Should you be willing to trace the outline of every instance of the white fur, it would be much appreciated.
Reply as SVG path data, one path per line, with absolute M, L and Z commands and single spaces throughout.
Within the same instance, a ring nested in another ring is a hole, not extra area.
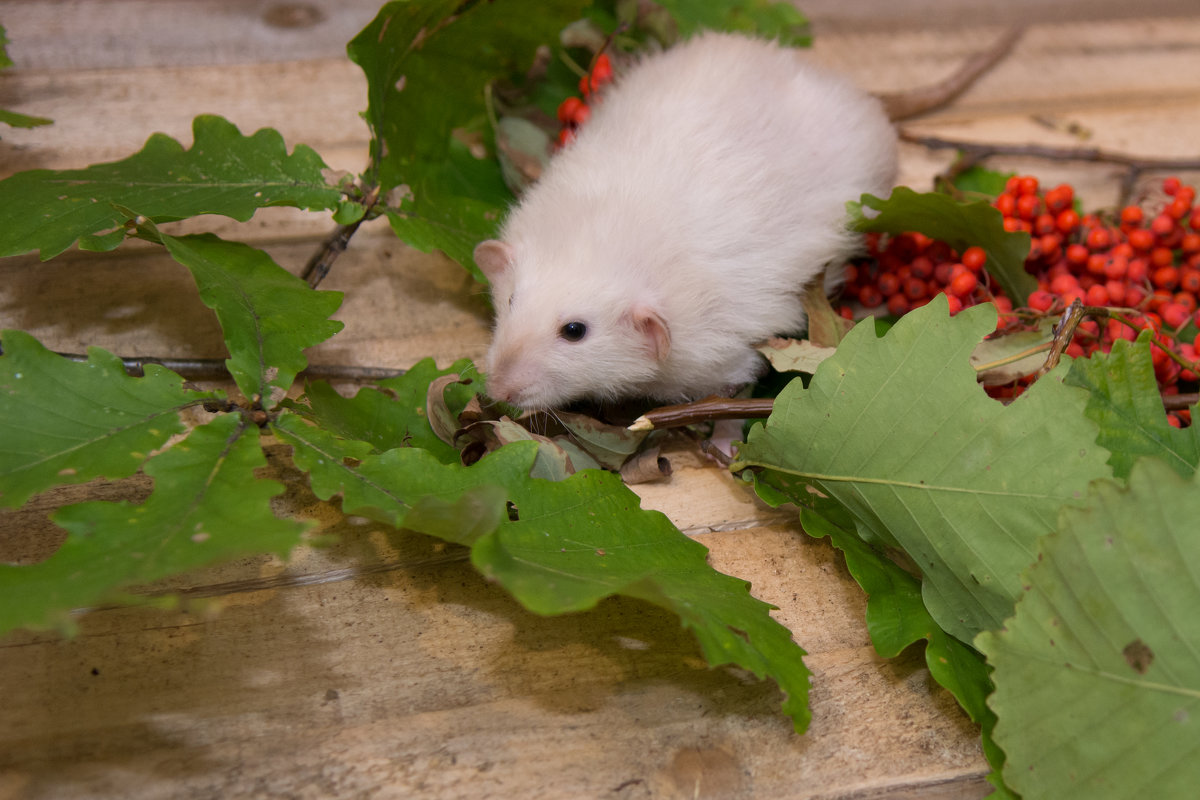
M 845 229 L 845 203 L 865 193 L 886 194 L 895 178 L 896 135 L 879 102 L 842 79 L 806 63 L 800 54 L 775 44 L 738 35 L 707 33 L 640 62 L 607 91 L 574 142 L 555 158 L 507 219 L 502 231 L 503 257 L 488 269 L 497 316 L 494 340 L 485 363 L 490 394 L 526 408 L 554 407 L 582 397 L 606 399 L 643 395 L 662 401 L 694 399 L 754 380 L 762 364 L 752 345 L 773 335 L 798 331 L 804 324 L 799 292 L 828 264 L 839 266 L 856 248 L 858 238 Z M 638 308 L 656 313 L 665 321 L 670 344 L 663 359 L 630 322 Z M 557 335 L 562 324 L 577 320 L 589 326 L 586 338 L 573 344 Z

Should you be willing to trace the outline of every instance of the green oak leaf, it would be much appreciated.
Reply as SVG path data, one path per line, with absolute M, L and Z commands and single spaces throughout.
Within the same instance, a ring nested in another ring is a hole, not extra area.
M 869 634 L 876 650 L 882 657 L 893 658 L 918 641 L 925 640 L 925 662 L 934 680 L 949 691 L 972 720 L 982 726 L 983 750 L 994 771 L 989 778 L 1003 795 L 1007 792 L 1000 774 L 1005 755 L 990 738 L 997 718 L 985 703 L 993 688 L 988 669 L 980 653 L 942 630 L 928 613 L 921 598 L 920 581 L 855 534 L 853 521 L 845 511 L 830 501 L 817 500 L 815 507 L 801 507 L 801 524 L 804 531 L 815 538 L 829 537 L 832 545 L 842 552 L 849 572 L 868 595 L 866 619 Z M 804 486 L 793 483 L 778 487 L 786 494 L 793 494 Z
M 489 474 L 491 469 L 506 467 L 509 462 L 500 458 L 484 469 L 470 470 L 456 463 L 444 464 L 433 453 L 418 447 L 396 447 L 380 452 L 369 442 L 347 439 L 321 428 L 306 423 L 298 413 L 282 413 L 272 425 L 272 430 L 283 442 L 292 446 L 295 463 L 309 474 L 314 493 L 324 500 L 340 494 L 344 511 L 372 517 L 395 527 L 412 527 L 407 515 L 422 502 L 438 501 L 441 505 L 446 528 L 423 531 L 446 538 L 457 536 L 456 531 L 485 531 L 499 522 L 505 511 L 502 495 L 498 506 L 490 508 L 467 503 L 453 515 L 449 513 L 454 500 L 470 490 L 499 484 Z M 520 454 L 513 450 L 506 458 L 511 459 Z
M 640 499 L 610 473 L 589 469 L 557 482 L 530 478 L 539 447 L 533 442 L 516 442 L 487 455 L 472 467 L 442 463 L 423 449 L 402 447 L 374 454 L 370 443 L 345 440 L 309 425 L 293 414 L 283 414 L 274 424 L 275 435 L 292 446 L 296 464 L 309 472 L 314 493 L 326 500 L 340 493 L 343 509 L 472 547 L 472 563 L 485 575 L 501 583 L 525 607 L 544 616 L 593 608 L 603 598 L 616 594 L 640 598 L 673 611 L 696 636 L 710 665 L 734 663 L 761 677 L 772 677 L 785 693 L 784 709 L 801 732 L 810 720 L 807 699 L 809 673 L 789 632 L 769 617 L 770 606 L 750 596 L 746 582 L 714 571 L 706 563 L 706 548 L 685 536 L 661 513 L 640 509 Z
M 225 364 L 242 392 L 249 398 L 260 398 L 264 408 L 271 409 L 291 385 L 296 375 L 308 365 L 302 350 L 324 341 L 342 329 L 343 323 L 328 318 L 341 306 L 342 292 L 316 291 L 277 264 L 265 252 L 241 243 L 223 240 L 211 234 L 172 237 L 150 229 L 150 237 L 161 242 L 175 259 L 190 270 L 199 289 L 201 300 L 217 314 L 230 355 Z
M 983 660 L 979 654 L 941 629 L 926 610 L 921 598 L 920 581 L 855 534 L 853 523 L 843 509 L 835 508 L 801 508 L 801 526 L 806 533 L 815 538 L 829 537 L 833 546 L 842 551 L 848 570 L 868 595 L 866 618 L 869 633 L 876 651 L 884 658 L 893 658 L 915 643 L 926 640 L 926 662 L 934 679 L 952 693 L 973 721 L 981 723 L 991 715 L 985 703 L 992 686 Z
M 220 214 L 241 221 L 248 220 L 259 207 L 292 206 L 304 209 L 337 209 L 343 202 L 343 193 L 321 176 L 326 165 L 312 149 L 299 144 L 290 155 L 279 132 L 266 128 L 246 137 L 231 123 L 217 116 L 197 116 L 193 123 L 194 143 L 190 150 L 163 134 L 152 135 L 141 151 L 123 160 L 70 170 L 33 170 L 20 172 L 0 182 L 0 257 L 39 250 L 43 259 L 53 258 L 78 240 L 84 249 L 112 249 L 121 243 L 129 211 L 157 222 L 173 221 L 201 214 Z
M 860 201 L 847 203 L 852 228 L 859 231 L 896 234 L 915 231 L 945 242 L 960 252 L 971 246 L 981 246 L 987 253 L 986 269 L 1000 284 L 1014 305 L 1024 305 L 1030 292 L 1037 289 L 1036 279 L 1025 270 L 1025 261 L 1030 251 L 1030 234 L 1023 232 L 1009 232 L 1004 229 L 1002 214 L 985 200 L 962 203 L 938 192 L 919 193 L 901 185 L 885 200 L 865 194 Z M 870 209 L 877 213 L 869 214 L 863 209 Z
M 0 109 L 0 122 L 14 128 L 30 128 L 43 126 L 53 124 L 53 120 L 48 118 L 29 115 L 4 109 Z
M 793 4 L 768 0 L 658 0 L 658 4 L 667 9 L 675 19 L 680 33 L 687 36 L 701 29 L 729 30 L 756 34 L 778 40 L 785 45 L 804 46 L 811 44 L 811 30 L 807 19 Z
M 485 118 L 485 87 L 496 78 L 524 71 L 532 64 L 537 46 L 556 43 L 560 29 L 581 15 L 587 0 L 505 0 L 464 4 L 459 0 L 439 0 L 425 3 L 390 2 L 383 6 L 374 20 L 347 45 L 350 58 L 362 68 L 368 80 L 368 107 L 364 115 L 372 132 L 371 160 L 365 182 L 380 186 L 394 231 L 407 243 L 426 252 L 438 248 L 482 278 L 470 256 L 476 243 L 493 235 L 511 198 L 497 160 L 476 158 L 451 133 Z
M 587 469 L 558 482 L 523 480 L 507 488 L 518 520 L 507 521 L 472 547 L 472 563 L 486 575 L 502 583 L 524 606 L 539 614 L 557 614 L 594 607 L 604 597 L 617 594 L 639 598 L 673 611 L 698 640 L 710 665 L 735 664 L 762 678 L 773 677 L 784 693 L 783 711 L 791 717 L 798 733 L 806 729 L 810 716 L 807 700 L 810 673 L 802 662 L 804 651 L 794 643 L 788 630 L 769 617 L 770 606 L 749 594 L 749 583 L 713 570 L 706 562 L 707 548 L 682 534 L 662 513 L 639 509 L 639 498 L 612 473 Z
M 968 357 L 983 336 L 995 328 L 996 311 L 989 303 L 950 316 L 944 295 L 901 318 L 882 339 L 877 337 L 870 319 L 851 330 L 834 355 L 819 366 L 808 388 L 793 380 L 779 396 L 767 424 L 752 428 L 733 468 L 761 467 L 798 478 L 848 508 L 860 533 L 874 544 L 903 548 L 923 573 L 922 594 L 926 607 L 941 628 L 965 642 L 982 630 L 995 628 L 1008 616 L 1020 590 L 1019 572 L 1034 559 L 1036 538 L 1052 529 L 1060 507 L 1081 498 L 1089 480 L 1110 475 L 1106 452 L 1095 444 L 1096 426 L 1082 414 L 1087 394 L 1062 384 L 1062 369 L 1049 374 L 1008 407 L 989 398 L 978 385 Z
M 1012 172 L 1002 172 L 988 169 L 979 165 L 975 165 L 954 176 L 953 186 L 959 191 L 969 195 L 988 199 L 993 198 L 1005 191 L 1008 180 L 1016 174 Z
M 1134 464 L 1125 487 L 1107 480 L 1095 484 L 1086 508 L 1065 510 L 1057 532 L 1042 539 L 1039 560 L 1023 575 L 1024 593 L 1002 630 L 980 634 L 976 642 L 994 669 L 995 693 L 989 702 L 999 719 L 994 738 L 1009 756 L 1004 780 L 1026 798 L 1179 798 L 1193 796 L 1200 781 L 1200 738 L 1193 728 L 1200 716 L 1200 551 L 1195 522 L 1200 518 L 1200 474 L 1185 478 L 1159 459 L 1148 458 Z
M 408 245 L 424 252 L 440 250 L 453 260 L 467 268 L 478 281 L 486 283 L 486 278 L 473 262 L 473 249 L 479 241 L 494 236 L 506 208 L 514 199 L 504 182 L 501 166 L 496 159 L 475 157 L 463 143 L 454 140 L 442 164 L 424 164 L 410 172 L 411 181 L 389 194 L 385 213 L 394 232 Z
M 6 30 L 3 25 L 0 25 L 0 70 L 6 69 L 13 66 L 13 62 L 7 51 L 7 46 L 10 40 L 8 39 Z
M 231 413 L 193 430 L 186 439 L 146 462 L 144 471 L 156 481 L 154 491 L 143 504 L 90 502 L 60 508 L 51 518 L 69 532 L 62 546 L 49 559 L 27 566 L 0 566 L 0 633 L 18 627 L 39 628 L 65 625 L 71 610 L 114 600 L 133 601 L 119 590 L 132 584 L 149 582 L 217 561 L 248 553 L 269 552 L 285 555 L 299 540 L 307 525 L 275 518 L 270 509 L 270 498 L 284 491 L 280 483 L 256 478 L 253 471 L 267 465 L 259 444 L 258 429 Z
M 886 658 L 893 658 L 915 643 L 925 640 L 925 661 L 934 680 L 949 691 L 972 720 L 981 725 L 983 751 L 993 770 L 989 778 L 998 792 L 990 796 L 1002 800 L 1011 796 L 1000 774 L 1005 755 L 990 738 L 996 719 L 985 701 L 993 688 L 987 667 L 980 653 L 943 631 L 928 613 L 921 598 L 920 581 L 875 547 L 862 540 L 856 533 L 854 521 L 844 509 L 831 500 L 809 492 L 806 483 L 792 476 L 773 471 L 754 476 L 753 484 L 757 495 L 774 508 L 790 502 L 799 505 L 802 530 L 814 538 L 829 538 L 832 545 L 842 552 L 848 571 L 868 596 L 866 619 L 868 631 L 877 653 Z
M 155 365 L 147 365 L 142 379 L 128 376 L 120 359 L 101 348 L 89 348 L 87 362 L 78 363 L 52 353 L 26 333 L 8 329 L 0 335 L 4 355 L 0 355 L 0 506 L 18 507 L 35 494 L 57 485 L 84 483 L 98 477 L 118 479 L 132 475 L 151 454 L 184 429 L 180 411 L 222 396 L 218 393 L 185 390 L 181 376 Z
M 1159 457 L 1183 477 L 1193 474 L 1200 459 L 1200 427 L 1194 425 L 1178 430 L 1168 423 L 1151 358 L 1150 331 L 1145 331 L 1134 343 L 1123 339 L 1115 341 L 1109 354 L 1093 354 L 1091 358 L 1075 360 L 1066 379 L 1066 383 L 1087 389 L 1091 394 L 1085 412 L 1099 427 L 1098 444 L 1110 451 L 1110 464 L 1117 479 L 1129 476 L 1135 460 L 1147 455 Z
M 432 358 L 426 358 L 407 370 L 404 375 L 378 382 L 377 388 L 361 388 L 352 399 L 341 396 L 328 383 L 316 382 L 307 385 L 305 396 L 308 405 L 290 403 L 289 408 L 324 429 L 342 438 L 367 442 L 375 454 L 399 447 L 417 447 L 427 451 L 443 463 L 457 463 L 460 457 L 459 451 L 438 437 L 431 426 L 427 410 L 427 397 L 430 384 L 438 377 L 463 374 L 474 371 L 470 361 L 464 358 L 443 369 L 439 369 Z M 456 416 L 470 398 L 456 387 L 450 387 L 445 393 L 455 395 L 449 412 Z
M 0 108 L 0 123 L 6 124 L 12 127 L 29 128 L 52 124 L 53 120 L 19 113 Z M 0 24 L 0 70 L 10 67 L 14 64 L 7 53 L 8 40 L 4 27 Z

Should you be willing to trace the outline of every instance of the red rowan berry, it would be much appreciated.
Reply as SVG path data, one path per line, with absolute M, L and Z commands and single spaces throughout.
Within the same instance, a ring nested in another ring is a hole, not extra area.
M 868 285 L 861 288 L 858 293 L 858 300 L 865 308 L 873 308 L 883 304 L 883 295 L 873 286 Z
M 987 261 L 987 252 L 981 247 L 977 246 L 973 246 L 966 249 L 962 254 L 961 263 L 973 272 L 978 273 L 983 269 Z M 1199 234 L 1197 238 L 1200 238 Z
M 1141 251 L 1148 251 L 1154 246 L 1155 236 L 1151 230 L 1144 228 L 1138 228 L 1128 232 L 1128 241 L 1131 246 Z
M 1050 310 L 1055 304 L 1055 297 L 1049 292 L 1038 290 L 1030 294 L 1028 300 L 1028 304 L 1030 308 L 1037 311 L 1046 312 Z
M 1035 219 L 1041 206 L 1041 200 L 1034 194 L 1022 194 L 1017 199 L 1016 205 L 1017 215 L 1021 220 L 1031 221 Z
M 895 293 L 888 297 L 887 302 L 887 310 L 890 315 L 900 316 L 908 312 L 911 308 L 911 304 L 908 298 L 902 293 Z
M 1105 306 L 1109 304 L 1110 300 L 1109 294 L 1105 285 L 1097 283 L 1087 289 L 1084 300 L 1085 304 L 1092 306 Z
M 1123 225 L 1135 226 L 1140 224 L 1144 218 L 1144 213 L 1141 207 L 1137 206 L 1125 206 L 1120 213 L 1120 220 Z

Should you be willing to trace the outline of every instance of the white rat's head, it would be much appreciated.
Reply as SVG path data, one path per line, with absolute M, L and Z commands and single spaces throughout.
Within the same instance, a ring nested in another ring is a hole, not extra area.
M 637 386 L 654 381 L 670 350 L 670 330 L 661 308 L 648 293 L 596 270 L 583 270 L 566 283 L 562 269 L 541 269 L 536 257 L 502 241 L 488 240 L 477 246 L 474 259 L 491 283 L 496 319 L 493 341 L 484 363 L 489 396 L 524 409 L 534 410 L 559 407 L 579 398 L 612 399 L 637 393 Z

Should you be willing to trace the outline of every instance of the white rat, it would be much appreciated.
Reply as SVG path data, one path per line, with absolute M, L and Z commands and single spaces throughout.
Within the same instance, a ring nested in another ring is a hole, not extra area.
M 836 268 L 857 250 L 861 239 L 846 228 L 846 202 L 866 193 L 887 195 L 896 173 L 896 134 L 879 100 L 774 43 L 739 35 L 703 33 L 663 53 L 647 56 L 610 87 L 572 143 L 556 156 L 508 217 L 497 240 L 482 242 L 474 258 L 489 280 L 496 313 L 494 339 L 484 363 L 489 395 L 524 409 L 556 408 L 576 399 L 614 400 L 638 396 L 673 403 L 729 391 L 758 377 L 764 364 L 753 345 L 774 335 L 794 332 L 804 326 L 801 292 L 827 265 Z

